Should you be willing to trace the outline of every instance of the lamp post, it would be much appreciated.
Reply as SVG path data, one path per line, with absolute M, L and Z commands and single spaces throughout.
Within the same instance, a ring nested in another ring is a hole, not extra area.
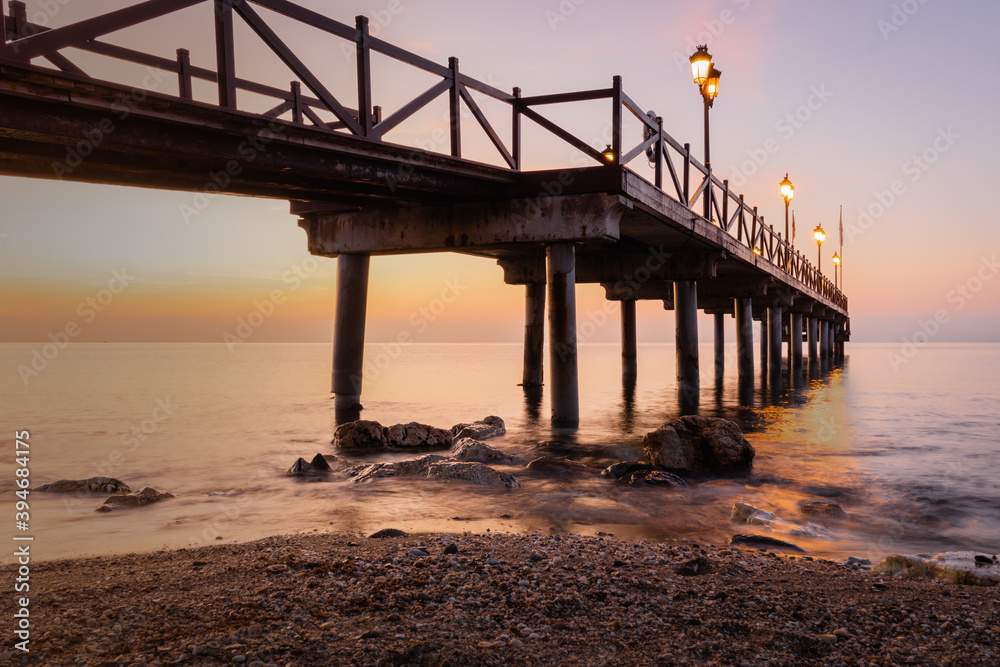
M 821 225 L 817 225 L 817 226 L 814 230 L 814 238 L 816 239 L 818 246 L 818 260 L 817 269 L 821 274 L 821 246 L 824 241 L 826 236 L 824 231 Z
M 784 200 L 785 206 L 785 238 L 791 245 L 791 237 L 789 231 L 789 205 L 794 196 L 794 187 L 788 178 L 788 174 L 786 171 L 786 176 L 780 183 L 780 193 Z
M 840 265 L 842 260 L 838 253 L 834 253 L 832 260 L 834 264 L 835 268 L 835 287 L 839 289 L 839 278 L 838 274 Z
M 707 49 L 707 45 L 700 45 L 690 58 L 693 80 L 699 88 L 703 98 L 704 106 L 705 165 L 708 181 L 704 196 L 704 215 L 707 220 L 711 220 L 712 189 L 711 178 L 709 119 L 709 111 L 718 92 L 719 82 L 721 71 L 715 68 L 712 58 Z

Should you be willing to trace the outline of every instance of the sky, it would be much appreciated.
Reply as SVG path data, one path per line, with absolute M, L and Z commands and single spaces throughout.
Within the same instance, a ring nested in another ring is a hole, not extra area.
M 1000 134 L 995 118 L 1000 99 L 994 69 L 1000 62 L 1000 4 L 992 0 L 724 0 L 706 1 L 509 0 L 503 3 L 448 0 L 298 1 L 349 25 L 358 14 L 369 16 L 372 34 L 443 64 L 454 54 L 463 72 L 507 91 L 518 85 L 525 96 L 609 87 L 613 76 L 622 75 L 625 91 L 639 104 L 663 117 L 665 130 L 701 158 L 702 106 L 687 60 L 698 44 L 707 44 L 723 77 L 711 117 L 713 168 L 777 227 L 785 212 L 777 185 L 787 172 L 795 187 L 796 244 L 814 262 L 818 251 L 809 232 L 820 223 L 828 233 L 821 264 L 830 270 L 843 205 L 843 268 L 854 342 L 902 342 L 924 337 L 937 342 L 1000 342 L 1000 223 L 994 197 Z M 182 214 L 196 194 L 0 176 L 0 341 L 51 341 L 65 334 L 80 342 L 133 341 L 327 341 L 332 337 L 336 259 L 310 257 L 305 236 L 285 201 L 218 196 L 192 216 Z M 490 260 L 450 254 L 373 257 L 370 277 L 367 340 L 390 342 L 406 331 L 415 342 L 518 342 L 523 328 L 523 287 L 504 285 L 501 270 Z M 109 41 L 171 57 L 179 46 L 190 49 L 194 63 L 212 68 L 215 53 L 207 7 L 196 7 L 108 37 Z M 274 26 L 347 106 L 355 106 L 354 60 L 348 43 L 273 17 Z M 374 101 L 390 112 L 434 82 L 432 77 L 378 57 L 374 62 Z M 294 77 L 248 30 L 237 26 L 238 75 L 285 87 Z M 599 286 L 579 285 L 578 323 L 589 321 L 587 342 L 617 342 L 617 306 L 606 306 Z M 546 110 L 594 146 L 603 149 L 611 112 L 606 102 Z M 28 3 L 29 18 L 51 26 L 63 25 L 132 3 L 122 0 Z M 152 81 L 141 68 L 124 68 L 85 53 L 73 57 L 96 77 L 173 93 L 174 81 Z M 565 166 L 576 157 L 571 147 L 527 128 L 524 141 L 528 169 Z M 389 135 L 398 144 L 427 145 L 441 128 L 446 96 Z M 642 302 L 638 308 L 640 342 L 672 341 L 674 317 L 657 302 Z M 482 136 L 462 136 L 466 157 L 496 163 Z M 506 138 L 509 111 L 480 100 Z M 243 95 L 240 108 L 259 111 L 266 102 Z M 651 180 L 652 171 L 641 157 L 629 166 Z M 213 90 L 203 86 L 195 94 L 209 101 Z M 711 328 L 705 320 L 700 335 L 710 341 Z

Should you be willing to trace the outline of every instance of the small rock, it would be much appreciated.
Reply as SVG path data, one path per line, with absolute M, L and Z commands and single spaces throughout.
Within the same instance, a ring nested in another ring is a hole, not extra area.
M 270 572 L 275 573 L 279 573 L 287 571 L 289 568 L 289 566 L 285 564 L 274 564 L 266 567 L 265 569 Z
M 451 456 L 457 460 L 485 463 L 500 462 L 508 463 L 513 461 L 514 456 L 478 440 L 466 437 L 462 437 L 454 442 L 450 451 Z
M 458 424 L 452 427 L 451 432 L 455 440 L 462 438 L 470 438 L 479 440 L 483 440 L 504 435 L 506 433 L 504 421 L 501 417 L 491 415 L 486 417 L 482 420 L 469 424 Z
M 342 424 L 336 428 L 332 443 L 337 449 L 385 449 L 387 445 L 384 429 L 381 424 L 375 421 L 363 420 L 356 421 Z
M 851 633 L 845 628 L 837 628 L 833 633 L 836 637 L 845 639 L 851 637 Z
M 116 495 L 108 497 L 103 504 L 95 510 L 99 512 L 109 512 L 119 508 L 130 508 L 142 506 L 150 504 L 174 497 L 174 495 L 166 492 L 157 491 L 151 487 L 147 487 L 136 493 L 132 493 L 124 495 Z
M 803 514 L 810 515 L 816 515 L 834 517 L 842 517 L 846 516 L 845 510 L 839 504 L 828 502 L 813 501 L 800 505 L 800 510 Z
M 370 535 L 369 538 L 381 539 L 399 537 L 407 536 L 409 534 L 399 529 L 389 528 L 382 529 Z
M 458 553 L 458 546 L 454 543 L 449 543 L 445 548 L 443 552 L 445 554 L 453 554 Z
M 747 534 L 738 534 L 730 538 L 728 544 L 744 544 L 752 546 L 770 547 L 779 549 L 792 551 L 801 553 L 805 553 L 805 550 L 791 543 L 768 536 Z
M 490 557 L 486 559 L 486 563 L 489 565 L 499 565 L 500 561 L 494 558 Z
M 108 477 L 92 477 L 87 479 L 77 480 L 60 480 L 39 486 L 36 491 L 54 493 L 80 493 L 84 492 L 126 494 L 131 492 L 130 488 L 120 480 Z
M 660 470 L 659 466 L 645 462 L 637 461 L 622 461 L 607 467 L 601 471 L 601 476 L 615 480 L 620 479 L 635 472 L 650 472 Z
M 836 643 L 837 639 L 836 635 L 830 634 L 823 634 L 816 637 L 819 641 L 827 643 Z
M 424 557 L 430 555 L 426 551 L 416 548 L 414 548 L 409 551 L 409 555 L 415 557 Z
M 690 486 L 684 479 L 674 474 L 660 470 L 652 471 L 636 471 L 627 476 L 622 478 L 621 481 L 626 481 L 630 485 L 654 486 L 672 488 L 689 488 Z
M 706 574 L 714 569 L 714 564 L 708 559 L 704 557 L 697 557 L 678 566 L 675 570 L 676 573 L 683 576 L 694 576 Z
M 532 551 L 528 557 L 530 561 L 540 561 L 545 559 L 545 556 L 537 551 Z

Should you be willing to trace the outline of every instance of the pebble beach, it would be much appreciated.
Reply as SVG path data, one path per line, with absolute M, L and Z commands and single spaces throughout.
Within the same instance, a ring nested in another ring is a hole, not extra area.
M 373 535 L 305 533 L 209 547 L 33 563 L 31 571 L 31 653 L 0 648 L 0 665 L 248 665 L 252 667 L 337 665 L 996 665 L 1000 659 L 1000 588 L 963 585 L 869 572 L 820 558 L 691 541 L 659 542 L 566 534 L 461 533 L 407 535 L 389 528 Z M 12 614 L 13 598 L 5 597 L 5 616 Z

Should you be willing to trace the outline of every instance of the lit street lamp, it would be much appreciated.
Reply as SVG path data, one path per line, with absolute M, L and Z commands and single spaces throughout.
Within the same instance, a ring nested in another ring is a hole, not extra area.
M 821 245 L 825 240 L 826 236 L 824 231 L 821 225 L 817 225 L 817 226 L 814 230 L 814 238 L 816 239 L 818 246 L 818 260 L 817 269 L 821 274 Z
M 838 253 L 834 253 L 832 260 L 835 266 L 835 287 L 839 288 L 839 281 L 838 270 L 842 260 Z
M 785 204 L 785 238 L 789 241 L 790 245 L 792 240 L 789 232 L 789 205 L 794 196 L 794 187 L 788 178 L 788 172 L 780 184 L 780 193 L 784 200 Z
M 712 58 L 707 49 L 707 45 L 700 45 L 690 58 L 693 80 L 699 88 L 703 98 L 704 104 L 705 166 L 707 172 L 706 179 L 711 175 L 710 156 L 709 125 L 709 111 L 718 92 L 721 71 L 715 68 Z M 711 220 L 712 186 L 710 178 L 704 194 L 704 215 L 707 220 Z

